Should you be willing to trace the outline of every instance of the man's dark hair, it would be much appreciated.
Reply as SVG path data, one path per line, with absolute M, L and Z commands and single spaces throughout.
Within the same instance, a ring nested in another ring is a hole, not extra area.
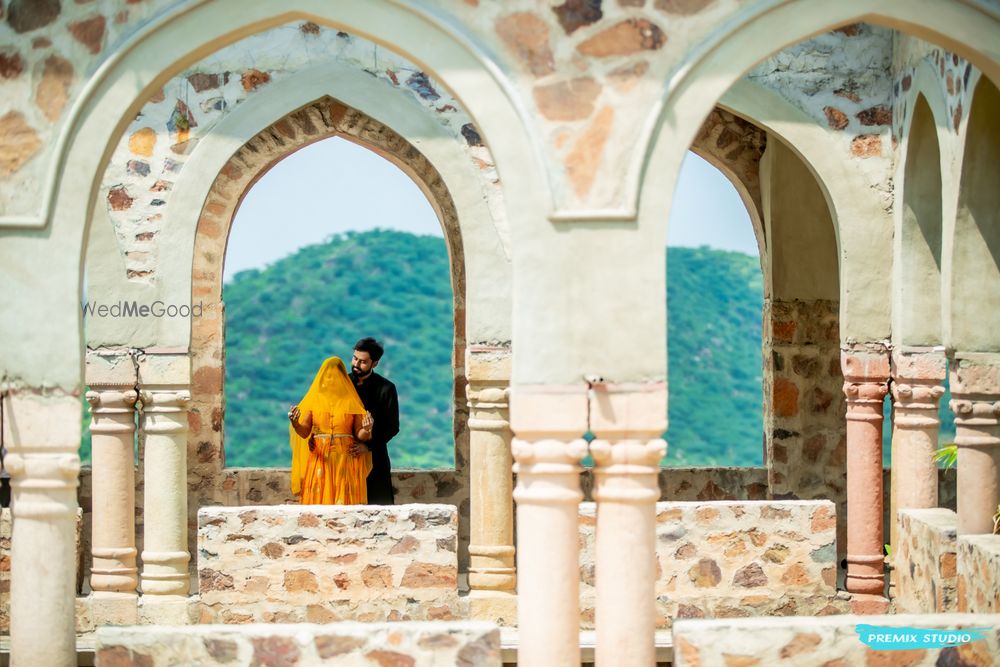
M 354 350 L 365 352 L 369 354 L 373 362 L 378 362 L 384 354 L 384 347 L 374 338 L 370 337 L 366 337 L 359 340 L 354 346 Z

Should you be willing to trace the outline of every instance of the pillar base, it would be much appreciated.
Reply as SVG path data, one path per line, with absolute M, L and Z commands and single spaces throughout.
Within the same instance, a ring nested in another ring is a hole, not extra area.
M 137 594 L 109 592 L 93 592 L 89 597 L 88 602 L 91 616 L 95 625 L 137 625 L 139 620 L 138 607 L 138 598 Z
M 186 625 L 197 623 L 199 614 L 199 597 L 164 595 L 142 596 L 138 608 L 139 624 Z
M 880 595 L 862 594 L 852 594 L 850 603 L 851 607 L 851 613 L 857 615 L 880 615 L 889 613 L 890 601 L 886 598 Z
M 480 591 L 474 590 L 468 596 L 470 619 L 493 622 L 502 627 L 515 627 L 517 623 L 517 596 L 514 592 L 491 591 Z

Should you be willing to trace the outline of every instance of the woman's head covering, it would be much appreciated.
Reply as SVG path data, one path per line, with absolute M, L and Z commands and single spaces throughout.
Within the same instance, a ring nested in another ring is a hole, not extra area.
M 307 413 L 312 413 L 312 420 L 314 427 L 322 423 L 329 423 L 331 417 L 349 414 L 365 414 L 365 409 L 347 373 L 343 361 L 337 357 L 330 357 L 324 361 L 307 392 L 298 405 L 301 415 L 300 419 L 305 418 Z M 301 438 L 290 423 L 289 432 L 292 452 L 291 491 L 298 496 L 301 490 L 301 480 L 309 454 L 308 445 L 308 438 Z M 328 415 L 325 420 L 319 416 Z
M 312 412 L 316 424 L 316 415 L 326 413 L 333 416 L 348 414 L 365 414 L 365 409 L 356 390 L 347 373 L 343 361 L 338 357 L 330 357 L 324 361 L 314 379 L 310 388 L 298 405 L 302 413 Z

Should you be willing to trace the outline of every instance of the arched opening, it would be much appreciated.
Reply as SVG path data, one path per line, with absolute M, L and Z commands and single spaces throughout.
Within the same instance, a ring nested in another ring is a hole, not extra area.
M 758 242 L 747 204 L 737 187 L 748 193 L 746 185 L 724 169 L 733 167 L 721 151 L 711 151 L 724 131 L 723 122 L 738 123 L 732 115 L 717 109 L 713 114 L 719 127 L 705 130 L 710 141 L 701 142 L 687 155 L 679 177 L 668 228 L 667 281 L 668 364 L 674 381 L 670 383 L 668 452 L 663 464 L 670 466 L 762 466 L 761 315 L 764 295 Z M 739 137 L 739 145 L 746 145 L 761 136 L 755 132 Z M 734 149 L 722 142 L 728 154 Z M 717 426 L 705 430 L 706 422 Z M 752 197 L 749 205 L 757 208 Z
M 950 323 L 951 327 L 949 347 L 962 352 L 1000 352 L 1000 338 L 996 333 L 1000 324 L 1000 190 L 997 186 L 997 167 L 1000 163 L 1000 127 L 995 120 L 1000 117 L 1000 90 L 984 76 L 975 88 L 967 126 L 956 217 L 953 248 Z
M 941 321 L 942 188 L 940 152 L 933 114 L 923 95 L 918 95 L 914 108 L 907 144 L 902 189 L 902 231 L 898 258 L 901 263 L 901 272 L 898 288 L 900 295 L 900 308 L 898 314 L 898 339 L 903 345 L 924 346 L 940 345 L 942 340 Z
M 278 271 L 289 272 L 275 286 L 261 287 L 259 274 L 250 273 L 233 280 L 233 294 L 248 310 L 234 314 L 229 303 L 219 310 L 220 318 L 202 318 L 192 324 L 191 349 L 193 379 L 189 447 L 199 454 L 195 469 L 205 476 L 209 494 L 224 493 L 226 484 L 218 475 L 257 478 L 245 500 L 263 504 L 290 501 L 285 471 L 222 471 L 223 443 L 251 437 L 262 428 L 270 430 L 260 443 L 271 452 L 268 463 L 282 465 L 287 433 L 281 396 L 311 380 L 309 368 L 331 354 L 349 357 L 355 340 L 367 334 L 343 331 L 337 317 L 360 315 L 342 301 L 373 299 L 379 288 L 374 282 L 358 283 L 353 294 L 315 285 L 317 298 L 326 298 L 327 312 L 309 311 L 303 294 L 285 315 L 299 320 L 290 326 L 274 322 L 273 313 L 289 284 L 316 272 L 336 277 L 337 252 L 349 251 L 340 262 L 377 279 L 387 267 L 370 254 L 375 247 L 384 252 L 391 240 L 378 233 L 369 238 L 346 237 L 314 256 L 308 249 L 282 261 Z M 455 208 L 447 188 L 434 167 L 405 139 L 377 121 L 328 97 L 287 115 L 244 144 L 219 172 L 202 209 L 195 238 L 192 293 L 212 302 L 223 295 L 223 265 L 229 235 L 237 210 L 256 182 L 283 159 L 304 146 L 307 151 L 321 150 L 316 143 L 331 137 L 351 141 L 395 163 L 418 188 L 440 221 L 446 247 L 440 250 L 453 290 L 447 309 L 454 319 L 447 331 L 449 359 L 445 371 L 448 385 L 441 423 L 454 414 L 454 421 L 443 441 L 456 453 L 468 444 L 451 434 L 464 434 L 467 411 L 461 379 L 465 348 L 464 303 L 465 285 L 464 252 Z M 407 317 L 418 318 L 410 302 L 395 311 L 385 308 L 378 318 L 365 319 L 363 327 L 382 322 L 389 333 L 382 334 L 396 358 L 384 358 L 404 378 L 421 372 L 419 365 L 408 367 L 404 357 L 407 343 L 397 339 Z M 223 395 L 223 372 L 236 386 L 225 388 L 226 400 L 252 400 L 255 395 L 264 396 L 267 422 L 249 424 L 249 430 L 223 436 L 230 416 Z M 264 328 L 287 326 L 296 335 L 275 337 L 240 318 L 265 318 Z M 225 321 L 234 316 L 242 334 L 237 334 L 239 349 L 223 349 L 224 334 L 232 331 Z M 407 257 L 400 270 L 412 271 L 422 251 L 415 246 L 398 250 Z M 286 360 L 293 356 L 310 358 L 298 374 L 288 371 Z M 267 379 L 257 395 L 248 376 L 258 371 Z M 229 376 L 227 351 L 237 356 L 235 373 Z M 303 339 L 326 349 L 301 349 Z M 409 273 L 409 288 L 417 288 L 418 275 Z M 410 437 L 428 436 L 426 424 Z M 265 364 L 263 368 L 239 367 L 247 363 Z M 425 287 L 439 292 L 441 284 Z M 331 327 L 328 334 L 314 333 Z
M 396 384 L 400 399 L 400 432 L 391 442 L 390 455 L 394 469 L 454 467 L 453 301 L 448 253 L 436 213 L 415 183 L 393 164 L 357 144 L 335 137 L 308 145 L 276 163 L 249 187 L 236 213 L 226 248 L 223 299 L 226 305 L 225 461 L 229 467 L 288 467 L 286 404 L 297 401 L 322 357 L 336 355 L 347 361 L 355 341 L 368 334 L 381 340 L 388 350 L 377 370 Z

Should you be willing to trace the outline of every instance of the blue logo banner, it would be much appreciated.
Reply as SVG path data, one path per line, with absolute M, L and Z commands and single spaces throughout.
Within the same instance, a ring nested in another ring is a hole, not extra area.
M 985 639 L 985 633 L 992 629 L 988 628 L 938 629 L 858 624 L 856 630 L 861 641 L 874 650 L 900 650 L 920 648 L 940 648 L 957 646 Z

